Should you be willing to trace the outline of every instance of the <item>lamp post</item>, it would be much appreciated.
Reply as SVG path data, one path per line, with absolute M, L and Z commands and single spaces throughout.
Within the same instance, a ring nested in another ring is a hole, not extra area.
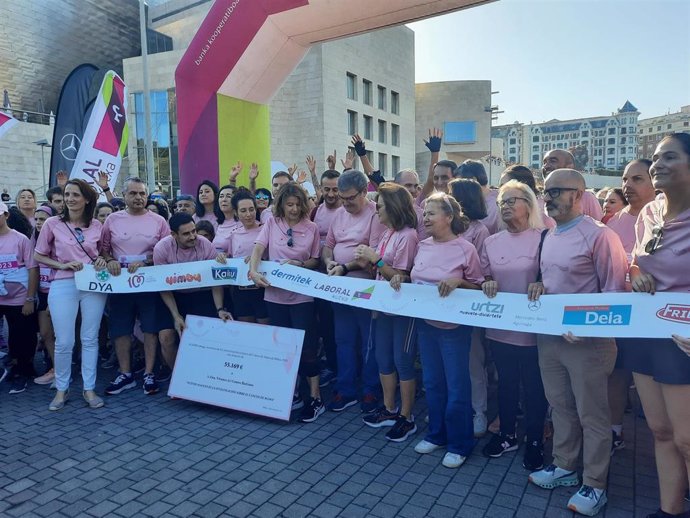
M 489 157 L 488 161 L 489 169 L 489 185 L 492 185 L 492 170 L 493 166 L 492 153 L 492 121 L 498 119 L 497 115 L 505 112 L 504 111 L 500 111 L 498 105 L 492 105 L 484 108 L 484 112 L 490 113 L 489 128 Z M 492 91 L 491 94 L 492 95 L 500 93 L 499 91 Z
M 153 192 L 156 187 L 154 167 L 151 120 L 150 93 L 149 87 L 148 64 L 147 59 L 148 55 L 146 23 L 146 4 L 145 0 L 139 0 L 140 14 L 140 36 L 142 56 L 143 80 L 143 90 L 145 133 L 145 143 L 147 182 L 149 188 L 149 192 Z
M 44 151 L 46 147 L 50 148 L 52 147 L 46 139 L 42 139 L 34 142 L 33 143 L 41 147 L 42 164 L 42 168 L 43 184 L 42 183 L 43 192 L 44 197 L 47 190 L 47 185 L 45 165 Z

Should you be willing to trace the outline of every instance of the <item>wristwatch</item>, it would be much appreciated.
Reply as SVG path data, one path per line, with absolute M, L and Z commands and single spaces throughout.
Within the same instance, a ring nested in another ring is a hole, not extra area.
M 224 307 L 219 307 L 221 308 L 217 308 L 217 313 L 221 312 L 222 311 L 226 311 L 228 310 Z
M 342 263 L 340 266 L 342 267 L 343 271 L 343 275 L 348 275 L 346 274 L 350 271 L 349 270 L 347 266 L 346 263 Z
M 375 266 L 379 269 L 385 266 L 385 262 L 384 262 L 383 258 L 380 258 L 375 264 Z

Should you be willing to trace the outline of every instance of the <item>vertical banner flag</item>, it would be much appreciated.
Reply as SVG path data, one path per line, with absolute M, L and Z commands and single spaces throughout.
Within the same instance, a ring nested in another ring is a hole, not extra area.
M 106 197 L 98 185 L 98 175 L 101 170 L 109 175 L 109 189 L 114 189 L 124 153 L 127 145 L 128 129 L 126 117 L 127 109 L 127 94 L 126 87 L 122 79 L 113 71 L 107 71 L 94 105 L 73 167 L 70 175 L 70 179 L 80 178 L 92 185 L 104 201 Z
M 15 125 L 19 122 L 12 117 L 0 111 L 0 138 Z
M 71 172 L 80 147 L 84 132 L 93 104 L 106 71 L 101 71 L 94 65 L 85 63 L 78 66 L 72 70 L 63 84 L 58 101 L 51 152 L 49 186 L 57 186 L 57 175 L 59 171 Z

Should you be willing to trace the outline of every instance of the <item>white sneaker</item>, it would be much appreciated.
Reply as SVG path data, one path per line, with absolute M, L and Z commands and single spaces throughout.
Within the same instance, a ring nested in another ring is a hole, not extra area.
M 545 489 L 553 489 L 560 486 L 575 486 L 579 484 L 578 476 L 576 471 L 568 471 L 560 468 L 553 464 L 552 464 L 539 471 L 536 471 L 530 474 L 528 480 L 534 484 Z
M 427 454 L 432 452 L 443 447 L 442 445 L 437 445 L 433 443 L 429 442 L 425 440 L 421 440 L 414 448 L 415 452 L 422 454 Z
M 567 506 L 571 511 L 588 516 L 595 516 L 607 502 L 606 490 L 601 489 L 597 489 L 587 485 L 582 485 L 579 491 L 570 498 Z
M 479 438 L 483 437 L 486 433 L 488 424 L 486 416 L 484 413 L 476 413 L 473 418 L 473 422 L 474 436 L 475 438 Z
M 457 468 L 461 466 L 466 461 L 466 457 L 455 453 L 447 452 L 444 457 L 442 461 L 442 466 L 449 468 Z

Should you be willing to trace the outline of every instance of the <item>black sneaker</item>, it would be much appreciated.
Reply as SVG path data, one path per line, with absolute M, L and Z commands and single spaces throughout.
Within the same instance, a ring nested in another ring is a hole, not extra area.
M 329 404 L 327 409 L 334 412 L 339 412 L 343 411 L 351 406 L 355 405 L 358 401 L 356 397 L 346 398 L 339 394 L 335 394 L 335 395 Z
M 377 397 L 373 394 L 364 394 L 361 405 L 361 413 L 369 414 L 376 411 L 379 406 L 379 401 Z
M 161 383 L 167 382 L 171 379 L 172 371 L 168 366 L 161 364 L 157 370 L 155 374 L 155 378 L 156 382 Z
M 365 424 L 373 428 L 388 427 L 395 426 L 397 421 L 400 417 L 398 411 L 390 412 L 383 406 L 371 413 L 363 417 L 362 419 Z
M 143 377 L 143 388 L 144 394 L 149 395 L 156 394 L 159 390 L 159 386 L 157 382 L 153 373 L 145 373 Z
M 501 457 L 505 453 L 518 450 L 518 443 L 517 438 L 502 434 L 494 434 L 488 444 L 483 447 L 482 454 L 488 457 L 495 458 Z
M 387 432 L 385 436 L 387 440 L 394 442 L 403 442 L 412 434 L 416 433 L 417 429 L 416 425 L 414 422 L 414 417 L 410 420 L 401 415 L 397 419 L 394 426 Z
M 323 403 L 320 399 L 310 398 L 309 402 L 304 408 L 299 419 L 300 422 L 306 423 L 310 423 L 316 421 L 319 416 L 325 412 L 325 407 Z
M 131 389 L 135 387 L 136 383 L 132 375 L 127 376 L 127 375 L 119 373 L 117 377 L 113 380 L 105 390 L 105 394 L 110 395 L 114 395 L 119 394 L 125 390 Z
M 11 387 L 8 394 L 17 394 L 21 393 L 25 391 L 27 387 L 28 379 L 27 377 L 21 375 L 17 375 L 11 382 Z
M 304 402 L 301 397 L 300 395 L 295 393 L 293 396 L 292 406 L 291 409 L 292 411 L 300 409 L 304 407 Z
M 537 441 L 527 442 L 523 462 L 523 467 L 531 472 L 537 471 L 543 469 L 543 452 L 541 443 Z
M 618 435 L 615 431 L 612 430 L 612 437 L 611 456 L 613 456 L 616 450 L 617 451 L 625 448 L 625 443 L 622 434 Z

